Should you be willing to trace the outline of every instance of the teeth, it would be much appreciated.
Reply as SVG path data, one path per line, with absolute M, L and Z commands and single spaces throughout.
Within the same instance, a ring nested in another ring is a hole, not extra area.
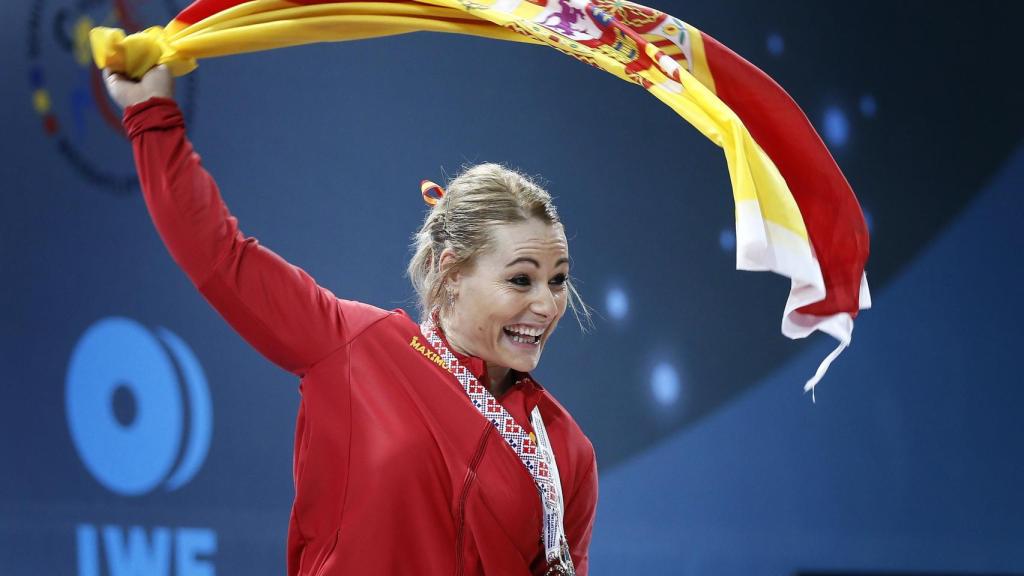
M 519 343 L 530 344 L 536 344 L 538 340 L 536 337 L 525 337 L 515 334 L 510 337 L 514 340 Z
M 531 327 L 523 325 L 515 325 L 506 327 L 506 330 L 520 334 L 535 337 L 540 335 L 544 332 L 544 328 L 539 328 Z
M 543 332 L 543 329 L 532 328 L 520 325 L 505 327 L 504 330 L 508 336 L 516 342 L 527 344 L 539 344 L 540 336 Z

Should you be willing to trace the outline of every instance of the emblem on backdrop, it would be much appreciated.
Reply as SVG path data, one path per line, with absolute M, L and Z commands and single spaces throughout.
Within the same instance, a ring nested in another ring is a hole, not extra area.
M 107 96 L 101 73 L 93 64 L 88 39 L 89 29 L 98 25 L 121 28 L 129 33 L 169 21 L 182 9 L 173 0 L 33 0 L 28 23 L 28 79 L 30 103 L 37 114 L 41 132 L 54 141 L 57 154 L 84 180 L 110 192 L 125 193 L 135 191 L 138 185 L 129 147 L 121 125 L 121 111 Z M 176 82 L 176 97 L 181 106 L 186 122 L 191 126 L 195 111 L 197 72 L 192 72 Z
M 66 378 L 66 415 L 71 437 L 80 459 L 93 477 L 111 492 L 126 496 L 140 496 L 158 489 L 173 491 L 187 484 L 201 468 L 208 450 L 212 431 L 212 406 L 206 379 L 198 360 L 185 342 L 165 328 L 150 329 L 131 319 L 109 316 L 90 326 L 77 342 L 71 355 Z

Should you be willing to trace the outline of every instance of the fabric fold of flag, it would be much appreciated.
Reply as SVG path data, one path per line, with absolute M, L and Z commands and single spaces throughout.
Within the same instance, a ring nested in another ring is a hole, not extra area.
M 176 76 L 190 72 L 201 59 L 319 42 L 355 40 L 424 31 L 475 35 L 495 39 L 545 45 L 646 89 L 724 150 L 735 203 L 737 269 L 774 272 L 791 279 L 791 291 L 783 313 L 782 332 L 789 338 L 802 338 L 820 330 L 840 341 L 804 388 L 812 391 L 832 361 L 851 341 L 854 317 L 871 303 L 864 269 L 869 251 L 868 231 L 858 201 L 840 169 L 798 105 L 765 73 L 708 35 L 669 14 L 623 0 L 406 0 L 391 2 L 319 0 L 196 0 L 164 27 L 156 26 L 130 36 L 111 28 L 95 28 L 90 35 L 95 64 L 138 78 L 155 65 L 166 64 Z

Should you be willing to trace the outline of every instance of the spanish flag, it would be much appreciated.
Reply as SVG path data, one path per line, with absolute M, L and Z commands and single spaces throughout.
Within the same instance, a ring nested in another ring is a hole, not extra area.
M 139 78 L 154 65 L 166 64 L 175 75 L 187 74 L 201 59 L 317 42 L 353 40 L 424 31 L 466 34 L 547 46 L 646 89 L 725 151 L 735 204 L 737 269 L 775 272 L 791 279 L 791 290 L 783 314 L 782 333 L 800 339 L 820 329 L 840 342 L 803 389 L 812 391 L 834 358 L 849 344 L 857 311 L 871 306 L 864 269 L 870 246 L 865 220 L 852 189 L 801 109 L 769 76 L 708 35 L 666 13 L 624 0 L 423 0 L 381 1 L 294 0 L 197 0 L 164 27 L 156 26 L 128 36 L 118 29 L 94 28 L 89 36 L 95 64 Z

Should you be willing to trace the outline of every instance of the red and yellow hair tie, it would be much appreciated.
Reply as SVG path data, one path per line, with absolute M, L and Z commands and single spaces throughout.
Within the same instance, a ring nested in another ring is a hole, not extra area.
M 429 205 L 432 206 L 436 205 L 444 195 L 444 191 L 442 187 L 432 181 L 426 180 L 421 180 L 421 193 L 425 202 Z

